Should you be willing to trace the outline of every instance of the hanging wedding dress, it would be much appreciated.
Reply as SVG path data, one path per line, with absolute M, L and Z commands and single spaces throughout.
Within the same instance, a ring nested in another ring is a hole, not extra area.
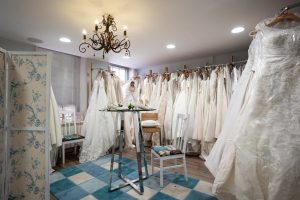
M 162 142 L 165 137 L 164 126 L 165 115 L 166 113 L 167 99 L 171 97 L 169 97 L 168 86 L 168 82 L 166 78 L 162 83 L 161 90 L 161 95 L 159 101 L 158 112 L 158 116 L 161 129 L 161 140 Z
M 146 77 L 143 82 L 143 84 L 144 92 L 142 96 L 143 104 L 145 105 L 149 105 L 150 103 L 151 98 L 152 94 L 152 86 L 153 88 L 152 78 Z
M 165 136 L 166 140 L 171 140 L 172 138 L 172 122 L 173 110 L 173 106 L 177 92 L 176 75 L 175 73 L 172 73 L 169 81 L 168 82 L 168 93 L 166 111 L 164 123 L 164 128 Z
M 192 77 L 191 92 L 188 104 L 188 111 L 189 117 L 187 129 L 188 137 L 189 139 L 193 138 L 195 118 L 195 112 L 197 99 L 198 83 L 198 76 L 196 72 L 194 72 Z
M 226 92 L 227 103 L 229 103 L 229 101 L 230 101 L 233 90 L 232 87 L 232 78 L 231 73 L 230 66 L 227 65 L 224 69 L 225 86 Z
M 204 80 L 202 80 L 199 76 L 197 83 L 197 89 L 198 87 L 197 94 L 197 100 L 195 112 L 194 128 L 193 135 L 193 139 L 201 141 L 203 138 L 204 122 L 203 103 L 205 98 L 204 93 Z
M 176 138 L 180 133 L 175 131 L 176 127 L 176 123 L 178 114 L 187 114 L 188 110 L 189 90 L 189 79 L 185 78 L 183 73 L 180 78 L 180 82 L 181 84 L 180 91 L 177 96 L 174 104 L 174 108 L 172 122 L 172 139 Z M 178 130 L 180 130 L 180 127 L 178 127 Z
M 270 20 L 265 20 L 258 24 L 256 28 L 258 31 L 255 38 L 260 38 L 260 54 L 256 54 L 255 60 L 260 59 L 258 65 L 251 67 L 255 74 L 253 80 L 251 92 L 245 106 L 241 108 L 241 112 L 239 120 L 235 121 L 232 127 L 230 137 L 226 137 L 223 153 L 216 175 L 213 187 L 213 192 L 219 197 L 223 199 L 283 199 L 287 200 L 300 199 L 300 167 L 300 122 L 300 31 L 300 23 L 285 23 L 272 28 L 265 26 Z M 229 129 L 224 129 L 224 133 Z M 236 94 L 240 91 L 237 89 Z
M 227 95 L 225 87 L 224 76 L 224 69 L 225 68 L 221 67 L 217 70 L 217 77 L 218 75 L 217 82 L 217 99 L 216 118 L 216 125 L 215 134 L 215 138 L 218 138 L 222 128 L 225 116 L 227 109 Z
M 50 121 L 50 129 L 49 127 L 50 135 L 50 139 L 51 143 L 50 150 L 50 154 L 51 166 L 55 166 L 56 164 L 58 153 L 58 146 L 59 148 L 62 144 L 62 135 L 61 124 L 58 112 L 58 108 L 57 103 L 53 92 L 52 85 L 50 88 Z
M 209 114 L 207 127 L 205 135 L 205 141 L 208 142 L 213 142 L 214 140 L 216 124 L 216 108 L 217 110 L 216 101 L 216 97 L 217 81 L 217 77 L 216 70 L 213 70 L 211 73 L 209 83 L 210 84 L 209 87 L 209 110 L 208 112 Z
M 124 124 L 125 138 L 126 148 L 134 148 L 134 146 L 132 142 L 133 141 L 135 136 L 134 131 L 134 116 L 132 112 L 125 112 L 124 115 Z M 124 100 L 122 104 L 125 106 L 126 106 L 130 105 L 128 104 L 139 105 L 138 96 L 138 92 L 136 89 L 136 87 L 130 87 L 130 83 L 127 87 L 126 91 L 126 95 Z
M 82 133 L 85 137 L 80 155 L 79 162 L 85 162 L 98 159 L 101 155 L 102 157 L 114 143 L 115 134 L 114 129 L 114 124 L 113 119 L 111 113 L 107 112 L 102 112 L 98 109 L 103 109 L 107 107 L 108 103 L 108 99 L 105 92 L 105 86 L 103 78 L 98 77 L 94 82 L 94 86 L 86 116 L 83 125 L 82 129 Z
M 207 158 L 205 163 L 208 168 L 213 175 L 216 176 L 223 153 L 224 148 L 227 138 L 230 138 L 231 133 L 233 133 L 233 129 L 235 124 L 239 121 L 241 110 L 247 100 L 251 94 L 251 86 L 252 80 L 254 76 L 254 72 L 252 71 L 252 67 L 259 64 L 258 56 L 254 59 L 255 55 L 259 55 L 260 44 L 259 41 L 261 39 L 258 35 L 251 43 L 248 52 L 248 60 L 244 71 L 239 83 L 233 93 L 231 99 L 225 118 L 224 124 L 223 125 L 222 130 L 212 150 Z

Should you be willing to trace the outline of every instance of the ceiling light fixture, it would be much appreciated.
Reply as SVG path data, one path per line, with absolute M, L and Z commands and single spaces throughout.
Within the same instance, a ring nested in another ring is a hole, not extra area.
M 65 37 L 61 37 L 59 40 L 62 42 L 66 43 L 70 43 L 72 41 L 70 39 Z
M 81 53 L 85 53 L 87 49 L 91 47 L 94 51 L 99 51 L 103 50 L 103 58 L 104 60 L 104 55 L 111 51 L 115 53 L 119 53 L 123 50 L 125 50 L 125 56 L 126 56 L 130 57 L 130 53 L 129 49 L 130 45 L 130 42 L 127 36 L 127 27 L 125 24 L 123 28 L 124 30 L 123 35 L 124 33 L 124 38 L 120 41 L 115 34 L 113 33 L 117 31 L 116 23 L 113 17 L 109 14 L 104 14 L 103 17 L 101 24 L 97 19 L 95 22 L 95 27 L 94 34 L 90 37 L 87 40 L 87 34 L 85 30 L 83 32 L 83 41 L 79 46 L 79 50 Z M 100 30 L 102 30 L 103 29 L 102 33 Z
M 243 32 L 245 29 L 244 27 L 236 27 L 232 29 L 231 32 L 232 33 L 234 34 Z
M 176 48 L 175 44 L 169 44 L 165 47 L 168 49 L 172 49 Z

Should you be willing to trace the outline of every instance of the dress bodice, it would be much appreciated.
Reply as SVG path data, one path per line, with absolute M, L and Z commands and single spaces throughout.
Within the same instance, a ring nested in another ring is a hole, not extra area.
M 263 44 L 262 48 L 262 52 L 264 56 L 290 57 L 300 56 L 300 22 L 290 22 L 280 23 L 271 27 L 267 26 L 271 19 L 266 19 L 259 23 L 256 28 L 259 32 L 258 33 L 263 35 L 262 44 Z

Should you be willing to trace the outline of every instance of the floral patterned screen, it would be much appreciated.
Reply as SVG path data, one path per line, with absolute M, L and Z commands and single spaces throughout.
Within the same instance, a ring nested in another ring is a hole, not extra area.
M 4 108 L 5 88 L 5 54 L 0 48 L 0 199 L 4 199 L 4 188 L 5 184 L 4 183 L 5 179 L 4 174 L 5 176 L 5 150 L 4 145 L 5 147 L 4 130 L 4 113 L 5 115 Z
M 10 124 L 11 128 L 10 137 L 10 169 L 9 192 L 9 199 L 45 199 L 47 169 L 46 162 L 46 152 L 47 118 L 46 110 L 48 105 L 47 97 L 49 88 L 47 76 L 48 64 L 48 59 L 47 54 L 30 54 L 12 53 L 11 58 L 13 65 L 10 71 Z

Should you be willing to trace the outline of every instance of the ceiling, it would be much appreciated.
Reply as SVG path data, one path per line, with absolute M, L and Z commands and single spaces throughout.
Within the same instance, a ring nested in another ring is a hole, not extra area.
M 0 0 L 0 37 L 30 43 L 27 38 L 38 38 L 44 42 L 36 45 L 45 48 L 83 57 L 93 57 L 93 52 L 83 54 L 79 52 L 78 47 L 82 40 L 81 29 L 86 29 L 90 34 L 94 27 L 94 22 L 97 17 L 101 17 L 105 12 L 113 15 L 120 31 L 125 23 L 128 27 L 128 35 L 131 42 L 131 59 L 122 58 L 123 54 L 109 54 L 105 57 L 106 61 L 116 64 L 134 68 L 139 68 L 190 59 L 248 49 L 251 39 L 248 34 L 260 20 L 274 16 L 282 7 L 298 1 L 288 0 L 164 0 L 73 0 L 49 0 L 45 1 L 37 0 Z M 235 35 L 230 32 L 232 28 L 237 26 L 244 26 L 246 31 Z M 70 38 L 72 43 L 60 43 L 59 38 L 63 36 Z M 176 43 L 176 49 L 169 50 L 164 47 L 169 43 Z M 102 52 L 97 52 L 95 56 L 101 60 Z

